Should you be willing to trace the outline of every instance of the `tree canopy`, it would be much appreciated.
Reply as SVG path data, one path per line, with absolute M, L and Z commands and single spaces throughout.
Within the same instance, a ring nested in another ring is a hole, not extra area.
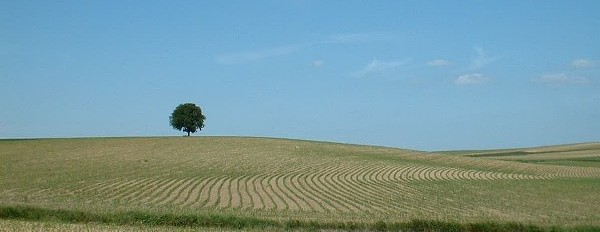
M 202 113 L 201 108 L 193 103 L 187 103 L 177 106 L 169 118 L 170 118 L 170 123 L 173 128 L 182 131 L 187 132 L 187 136 L 190 136 L 190 133 L 194 133 L 201 130 L 204 126 L 204 122 L 206 118 Z

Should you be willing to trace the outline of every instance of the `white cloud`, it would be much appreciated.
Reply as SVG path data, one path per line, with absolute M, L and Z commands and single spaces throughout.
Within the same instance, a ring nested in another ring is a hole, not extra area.
M 314 60 L 312 63 L 313 67 L 321 67 L 325 64 L 323 60 Z
M 481 74 L 477 73 L 472 73 L 474 74 L 468 74 L 462 75 L 456 78 L 454 82 L 455 84 L 460 86 L 469 85 L 479 85 L 487 83 L 489 80 L 489 78 Z
M 470 65 L 472 69 L 478 69 L 483 67 L 493 62 L 497 58 L 493 57 L 490 57 L 486 55 L 481 47 L 475 47 L 475 50 L 477 54 L 473 59 L 471 65 Z
M 435 60 L 429 61 L 427 64 L 430 66 L 440 67 L 441 66 L 448 66 L 452 64 L 453 63 L 447 60 L 441 59 L 437 59 Z
M 571 62 L 571 66 L 577 68 L 590 68 L 595 66 L 599 63 L 597 61 L 586 59 L 576 59 Z
M 533 81 L 535 82 L 543 84 L 584 84 L 589 83 L 589 80 L 585 77 L 573 76 L 563 73 L 554 73 L 550 74 L 546 74 L 535 80 Z
M 221 64 L 239 64 L 256 62 L 265 59 L 273 57 L 285 55 L 293 53 L 299 50 L 299 46 L 295 45 L 284 46 L 254 51 L 224 54 L 220 55 L 216 58 L 217 62 Z
M 400 61 L 396 60 L 392 61 L 380 61 L 376 59 L 373 59 L 370 63 L 366 65 L 363 69 L 356 73 L 360 77 L 366 76 L 370 74 L 377 73 L 381 73 L 395 68 L 403 65 L 406 64 L 406 61 Z

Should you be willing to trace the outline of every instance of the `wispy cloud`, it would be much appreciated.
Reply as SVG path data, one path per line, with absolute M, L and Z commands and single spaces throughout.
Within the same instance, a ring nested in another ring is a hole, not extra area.
M 313 67 L 319 68 L 320 67 L 324 66 L 325 62 L 322 60 L 314 60 L 312 63 Z
M 473 85 L 479 85 L 484 84 L 488 82 L 490 78 L 481 74 L 477 73 L 471 73 L 473 74 L 468 74 L 462 75 L 456 78 L 454 82 L 455 84 L 460 86 Z
M 269 58 L 286 55 L 296 52 L 302 47 L 298 45 L 288 45 L 284 46 L 252 51 L 233 53 L 223 54 L 216 57 L 216 62 L 222 64 L 239 64 L 256 62 L 262 60 Z
M 370 63 L 364 66 L 361 70 L 356 73 L 357 76 L 362 77 L 377 73 L 382 73 L 406 64 L 408 62 L 405 60 L 402 61 L 398 60 L 386 61 L 382 61 L 375 59 L 373 59 Z
M 255 50 L 227 53 L 218 55 L 215 59 L 216 62 L 220 64 L 241 64 L 257 62 L 270 58 L 292 54 L 317 45 L 332 44 L 342 44 L 363 43 L 388 40 L 393 38 L 392 34 L 384 33 L 372 33 L 368 32 L 366 33 L 353 33 L 335 34 L 327 36 L 319 40 L 303 43 L 295 44 L 291 44 L 283 46 L 273 47 Z M 316 66 L 323 66 L 322 61 L 321 64 Z
M 571 62 L 571 66 L 575 68 L 590 68 L 594 67 L 600 63 L 600 62 L 594 60 L 586 59 L 576 59 Z
M 429 61 L 427 64 L 427 65 L 436 67 L 447 66 L 452 65 L 452 62 L 449 61 L 444 59 L 434 59 L 436 60 Z
M 533 81 L 542 84 L 552 84 L 556 85 L 575 84 L 585 84 L 590 82 L 588 78 L 579 76 L 574 76 L 563 73 L 554 73 L 550 74 L 547 74 L 543 75 L 537 79 Z
M 470 66 L 471 69 L 479 69 L 495 61 L 496 59 L 496 57 L 490 57 L 486 55 L 481 47 L 475 47 L 475 50 L 477 54 L 473 59 Z

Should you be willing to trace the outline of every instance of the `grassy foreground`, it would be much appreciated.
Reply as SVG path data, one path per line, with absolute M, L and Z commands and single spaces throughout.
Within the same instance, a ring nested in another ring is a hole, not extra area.
M 264 231 L 289 230 L 349 230 L 372 231 L 572 231 L 599 231 L 600 227 L 588 226 L 568 227 L 542 227 L 534 225 L 525 225 L 518 223 L 502 223 L 490 222 L 468 223 L 446 222 L 426 220 L 412 220 L 408 222 L 389 222 L 379 221 L 374 223 L 354 222 L 328 222 L 291 220 L 281 221 L 252 218 L 244 218 L 232 216 L 210 215 L 181 215 L 167 214 L 159 215 L 140 212 L 134 212 L 103 214 L 97 214 L 86 212 L 59 210 L 53 210 L 29 207 L 1 207 L 0 212 L 0 219 L 16 219 L 40 222 L 55 222 L 53 226 L 60 225 L 56 222 L 73 223 L 86 223 L 79 225 L 79 229 L 91 230 L 95 227 L 104 227 L 102 230 L 123 229 L 117 226 L 138 226 L 131 229 L 146 230 L 158 228 L 164 230 L 205 228 L 216 228 L 230 230 L 250 229 Z M 5 228 L 11 226 L 21 226 L 23 224 L 2 222 L 7 224 Z M 71 227 L 63 225 L 59 227 L 65 229 Z M 106 224 L 111 225 L 118 227 L 107 227 Z
M 110 138 L 74 139 L 0 140 L 0 218 L 7 220 L 2 223 L 20 227 L 13 219 L 46 222 L 69 223 L 93 223 L 149 227 L 162 226 L 203 227 L 281 230 L 285 229 L 318 230 L 324 229 L 393 230 L 413 230 L 446 229 L 458 231 L 482 231 L 595 230 L 600 226 L 600 168 L 589 161 L 575 161 L 571 159 L 595 160 L 600 156 L 598 144 L 541 148 L 508 154 L 504 151 L 482 151 L 448 152 L 453 155 L 378 147 L 279 139 L 223 137 Z M 537 155 L 532 163 L 522 159 L 505 159 L 512 155 L 531 155 Z

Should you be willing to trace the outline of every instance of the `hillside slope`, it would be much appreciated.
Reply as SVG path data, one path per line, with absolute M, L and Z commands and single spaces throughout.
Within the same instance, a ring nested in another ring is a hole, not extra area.
M 230 137 L 168 137 L 164 138 L 109 138 L 75 139 L 0 140 L 0 205 L 22 205 L 101 212 L 136 210 L 152 212 L 215 213 L 268 218 L 293 218 L 324 221 L 345 220 L 361 221 L 427 219 L 465 222 L 488 221 L 511 221 L 540 224 L 600 225 L 600 208 L 598 204 L 600 189 L 600 168 L 568 165 L 552 165 L 423 152 L 390 148 L 281 139 Z M 596 150 L 587 158 L 600 156 Z

